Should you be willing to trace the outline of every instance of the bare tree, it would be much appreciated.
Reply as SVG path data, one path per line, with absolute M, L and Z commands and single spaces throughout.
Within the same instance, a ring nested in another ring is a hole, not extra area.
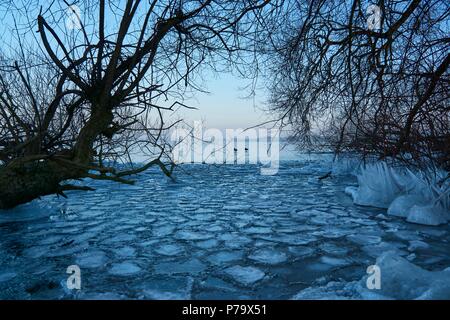
M 172 174 L 173 166 L 168 155 L 169 147 L 163 138 L 164 132 L 177 122 L 165 122 L 164 114 L 185 106 L 181 99 L 186 89 L 197 89 L 196 77 L 204 66 L 211 68 L 231 63 L 245 64 L 251 61 L 256 41 L 263 39 L 268 31 L 263 21 L 274 14 L 280 6 L 277 1 L 257 0 L 230 1 L 226 0 L 198 0 L 152 1 L 130 0 L 120 2 L 103 0 L 93 1 L 76 1 L 76 6 L 52 1 L 46 6 L 39 6 L 40 1 L 2 2 L 2 8 L 6 18 L 14 22 L 8 48 L 2 54 L 0 71 L 0 209 L 13 207 L 44 195 L 55 194 L 64 195 L 65 190 L 93 190 L 89 187 L 66 183 L 67 180 L 88 178 L 128 183 L 134 183 L 128 177 L 157 164 L 168 177 Z M 120 170 L 110 163 L 128 161 L 133 151 L 145 152 L 151 159 L 146 165 Z M 76 28 L 66 28 L 67 14 L 75 19 Z M 82 19 L 78 11 L 85 15 Z
M 448 35 L 450 4 L 445 1 L 394 0 L 373 2 L 354 0 L 350 1 L 338 0 L 299 1 L 295 0 L 288 3 L 289 9 L 284 19 L 287 23 L 279 34 L 274 37 L 275 53 L 272 60 L 271 110 L 279 115 L 280 123 L 291 128 L 296 141 L 341 153 L 347 151 L 356 152 L 365 157 L 399 161 L 411 166 L 437 166 L 450 169 L 450 130 L 449 83 L 450 43 Z

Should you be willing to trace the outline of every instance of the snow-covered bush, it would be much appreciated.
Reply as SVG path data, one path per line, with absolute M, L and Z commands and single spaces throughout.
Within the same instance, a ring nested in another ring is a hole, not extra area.
M 420 172 L 414 173 L 408 169 L 396 168 L 390 167 L 384 162 L 378 162 L 360 167 L 360 172 L 357 176 L 358 182 L 358 187 L 347 187 L 345 192 L 352 196 L 354 203 L 358 205 L 375 207 L 388 209 L 387 214 L 407 218 L 407 221 L 414 223 L 430 225 L 438 225 L 446 223 L 450 220 L 450 185 L 441 182 L 446 173 L 437 171 L 432 173 L 424 172 Z

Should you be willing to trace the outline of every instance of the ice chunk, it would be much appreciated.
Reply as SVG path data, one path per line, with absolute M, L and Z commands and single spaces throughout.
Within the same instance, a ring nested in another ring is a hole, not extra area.
M 218 241 L 215 239 L 209 239 L 211 240 L 200 241 L 195 244 L 198 247 L 204 249 L 208 249 L 216 247 L 218 245 Z
M 395 170 L 382 161 L 374 164 L 363 167 L 361 174 L 358 175 L 358 188 L 352 187 L 348 187 L 344 190 L 347 194 L 351 195 L 355 204 L 383 208 L 388 208 L 388 214 L 403 217 L 407 217 L 407 221 L 414 223 L 434 226 L 447 223 L 450 219 L 450 188 L 446 185 L 438 184 L 438 175 L 422 172 L 414 173 L 407 169 L 403 169 Z
M 332 243 L 328 243 L 328 242 L 321 245 L 320 244 L 320 249 L 329 254 L 334 255 L 338 255 L 340 256 L 345 255 L 347 254 L 349 250 L 347 248 L 338 246 Z
M 131 262 L 124 262 L 120 263 L 114 263 L 109 271 L 110 274 L 121 276 L 128 276 L 133 275 L 141 271 L 141 268 L 135 264 Z
M 272 249 L 261 249 L 256 251 L 248 257 L 250 259 L 261 263 L 274 265 L 277 264 L 284 262 L 287 260 L 287 255 L 282 252 Z
M 291 298 L 293 300 L 349 300 L 355 297 L 356 291 L 352 288 L 348 289 L 352 285 L 339 282 L 329 282 L 326 286 L 316 287 L 310 287 L 303 290 L 298 293 Z M 357 295 L 356 299 L 360 297 Z M 352 292 L 355 291 L 355 293 Z
M 194 231 L 180 230 L 182 231 L 178 231 L 175 235 L 175 238 L 183 240 L 206 240 L 212 238 L 214 236 L 208 233 L 198 231 Z
M 327 256 L 323 256 L 320 260 L 322 263 L 330 265 L 334 267 L 340 267 L 347 266 L 351 264 L 351 262 L 345 259 L 332 257 Z
M 292 235 L 284 234 L 281 234 L 277 235 L 262 235 L 257 237 L 260 239 L 268 241 L 283 243 L 291 245 L 305 245 L 318 240 L 315 236 L 307 234 L 300 234 Z
M 326 286 L 306 288 L 291 298 L 296 300 L 313 299 L 323 299 L 338 300 L 355 299 L 359 300 L 364 299 L 370 300 L 403 299 L 426 299 L 443 300 L 450 299 L 450 267 L 443 271 L 437 271 L 433 272 L 425 270 L 415 265 L 404 258 L 397 256 L 395 252 L 388 252 L 381 255 L 377 260 L 376 265 L 380 268 L 381 274 L 381 288 L 372 290 L 368 289 L 366 285 L 368 275 L 363 277 L 360 281 L 347 282 L 329 282 Z
M 96 292 L 91 292 L 89 293 L 83 294 L 79 296 L 80 299 L 85 300 L 109 300 L 107 301 L 114 300 L 123 300 L 127 298 L 126 296 L 111 292 L 110 293 L 106 292 L 102 293 Z
M 165 244 L 161 245 L 155 249 L 155 252 L 162 255 L 171 256 L 175 256 L 180 254 L 184 252 L 184 248 L 178 245 L 174 244 Z
M 365 206 L 369 206 L 387 209 L 395 198 L 407 190 L 404 177 L 398 174 L 384 162 L 379 162 L 377 163 L 367 165 L 361 169 L 361 173 L 357 175 L 358 183 L 359 187 L 356 189 L 352 187 L 347 187 L 345 192 L 351 195 L 355 204 Z
M 121 257 L 133 257 L 136 255 L 136 251 L 133 247 L 127 246 L 125 246 L 116 250 L 115 251 L 116 254 Z
M 178 261 L 170 262 L 165 262 L 155 265 L 155 269 L 156 273 L 163 274 L 178 274 L 185 273 L 194 274 L 203 272 L 207 267 L 199 260 L 195 258 L 184 262 L 176 262 Z
M 232 248 L 239 248 L 251 242 L 252 241 L 249 237 L 242 236 L 236 233 L 225 233 L 220 235 L 219 236 L 219 240 L 220 240 L 224 241 L 226 246 Z
M 346 237 L 349 241 L 353 242 L 360 245 L 367 245 L 376 244 L 381 242 L 381 237 L 377 236 L 360 234 L 358 235 L 350 235 Z
M 243 253 L 238 251 L 221 251 L 223 252 L 219 252 L 215 253 L 208 257 L 208 260 L 214 264 L 220 265 L 220 264 L 229 262 L 241 259 L 243 255 Z
M 271 232 L 272 230 L 270 228 L 266 227 L 249 227 L 251 228 L 244 229 L 243 232 L 250 234 L 267 234 Z
M 153 231 L 153 234 L 158 237 L 163 237 L 167 236 L 172 233 L 175 229 L 175 227 L 170 225 L 163 225 L 165 226 L 160 226 L 156 227 Z
M 422 241 L 418 240 L 413 240 L 408 243 L 410 244 L 408 248 L 409 251 L 414 251 L 428 249 L 429 247 L 430 246 L 426 243 Z
M 310 271 L 322 273 L 330 270 L 334 268 L 334 266 L 333 265 L 320 262 L 313 262 L 315 263 L 308 264 L 307 267 Z
M 227 205 L 223 206 L 223 210 L 236 211 L 248 211 L 253 206 L 249 205 L 242 205 L 236 204 L 234 205 Z
M 417 257 L 415 253 L 410 253 L 412 254 L 410 254 L 405 258 L 409 261 L 413 261 Z
M 408 222 L 425 225 L 430 225 L 435 226 L 447 223 L 450 216 L 449 212 L 447 212 L 442 208 L 434 205 L 430 205 L 424 206 L 414 205 L 410 210 L 407 220 Z
M 417 240 L 421 240 L 421 238 L 418 232 L 417 231 L 403 230 L 399 230 L 401 231 L 397 231 L 393 234 L 397 237 L 403 240 L 409 240 L 407 241 Z
M 97 268 L 103 266 L 107 262 L 107 258 L 105 253 L 103 251 L 97 250 L 93 250 L 80 254 L 76 259 L 76 264 L 80 266 L 82 268 Z
M 351 198 L 353 199 L 354 202 L 358 195 L 358 187 L 351 186 L 344 188 L 344 192 L 348 195 L 352 197 Z
M 18 275 L 14 272 L 0 272 L 0 283 L 2 282 L 6 282 L 16 277 Z
M 114 200 L 110 199 L 112 200 L 108 200 L 98 203 L 97 206 L 102 207 L 115 207 L 119 206 L 120 207 L 123 203 L 123 201 L 119 200 Z
M 154 280 L 147 282 L 143 291 L 145 299 L 162 300 L 187 300 L 191 299 L 191 293 L 194 280 L 191 276 L 186 279 L 180 278 L 169 278 Z
M 407 221 L 413 223 L 436 226 L 438 225 L 447 223 L 450 217 L 449 214 L 444 207 L 434 204 L 429 204 L 433 201 L 417 194 L 412 195 L 403 195 L 396 198 L 389 207 L 387 214 L 402 217 L 407 217 Z
M 245 267 L 238 265 L 225 269 L 225 273 L 232 277 L 233 279 L 243 285 L 250 285 L 264 278 L 265 274 L 265 273 L 258 269 L 254 267 Z
M 221 291 L 237 291 L 238 289 L 230 284 L 221 279 L 214 277 L 209 276 L 206 280 L 205 280 L 201 282 L 202 287 L 207 288 L 213 289 L 217 289 Z
M 373 258 L 377 258 L 378 257 L 382 254 L 389 251 L 395 251 L 397 255 L 405 255 L 409 254 L 405 251 L 401 249 L 405 247 L 406 246 L 401 243 L 385 242 L 381 242 L 381 243 L 374 245 L 367 245 L 362 247 L 362 250 L 367 253 L 367 254 Z
M 408 217 L 411 208 L 415 205 L 419 203 L 425 203 L 425 200 L 420 197 L 416 195 L 403 195 L 398 197 L 390 204 L 390 205 L 387 212 L 389 216 L 390 215 L 401 217 Z
M 447 231 L 443 230 L 437 230 L 433 228 L 434 229 L 430 229 L 422 230 L 421 233 L 425 235 L 433 237 L 440 238 L 444 237 L 447 233 Z
M 387 252 L 378 258 L 376 264 L 381 269 L 381 288 L 379 291 L 380 294 L 397 299 L 450 299 L 450 271 L 431 271 L 425 270 L 403 258 L 398 256 L 392 252 Z
M 302 246 L 293 246 L 288 248 L 290 253 L 291 253 L 297 257 L 304 257 L 313 255 L 315 253 L 314 249 L 308 247 Z

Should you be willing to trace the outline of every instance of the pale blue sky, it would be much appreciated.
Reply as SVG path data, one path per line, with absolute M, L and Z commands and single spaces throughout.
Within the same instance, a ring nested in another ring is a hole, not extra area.
M 205 121 L 205 126 L 211 128 L 226 129 L 247 128 L 261 123 L 269 119 L 262 110 L 265 106 L 266 96 L 264 90 L 258 90 L 255 98 L 248 98 L 249 91 L 246 87 L 250 82 L 228 73 L 224 73 L 216 76 L 210 75 L 209 77 L 205 76 L 206 90 L 210 92 L 209 94 L 200 92 L 195 94 L 195 98 L 186 101 L 187 105 L 198 108 L 198 110 L 186 110 L 182 111 L 183 118 L 188 122 L 197 121 Z

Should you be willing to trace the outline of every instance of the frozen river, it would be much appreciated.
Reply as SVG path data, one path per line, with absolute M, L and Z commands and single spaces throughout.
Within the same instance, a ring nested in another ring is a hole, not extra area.
M 157 169 L 142 174 L 135 186 L 95 182 L 90 185 L 99 187 L 96 192 L 71 192 L 68 200 L 52 196 L 0 215 L 0 299 L 96 299 L 288 299 L 307 287 L 323 286 L 331 281 L 356 281 L 366 275 L 366 270 L 382 252 L 393 250 L 423 268 L 440 270 L 450 265 L 449 227 L 429 227 L 410 224 L 401 219 L 387 216 L 385 210 L 355 206 L 344 192 L 344 187 L 356 184 L 356 178 L 348 175 L 334 176 L 321 182 L 317 178 L 326 170 L 318 160 L 284 161 L 277 176 L 261 176 L 255 165 L 184 165 L 177 169 L 177 182 L 168 181 Z M 81 270 L 81 291 L 71 291 L 64 287 L 67 277 L 66 270 L 69 265 L 78 265 Z

